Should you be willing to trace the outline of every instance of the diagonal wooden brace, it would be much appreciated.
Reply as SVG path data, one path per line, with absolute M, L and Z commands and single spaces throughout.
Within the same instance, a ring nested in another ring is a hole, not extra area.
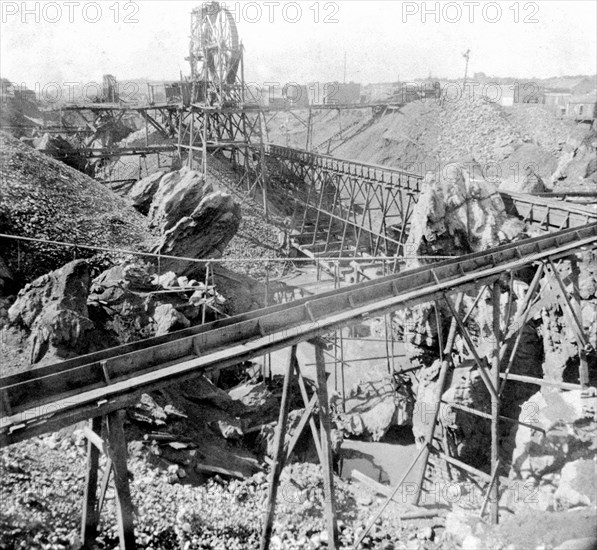
M 443 297 L 451 311 L 452 315 L 458 326 L 467 346 L 475 361 L 479 369 L 479 373 L 489 392 L 492 397 L 493 398 L 497 399 L 497 392 L 489 376 L 487 367 L 479 357 L 476 351 L 467 329 L 459 315 L 456 311 L 449 297 L 443 292 Z

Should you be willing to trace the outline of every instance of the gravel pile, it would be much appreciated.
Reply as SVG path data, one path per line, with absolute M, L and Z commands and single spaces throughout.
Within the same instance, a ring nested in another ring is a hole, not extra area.
M 447 100 L 440 112 L 439 121 L 440 130 L 436 147 L 433 151 L 442 162 L 473 159 L 482 165 L 491 162 L 499 162 L 513 152 L 513 147 L 523 142 L 520 133 L 508 120 L 500 106 L 480 98 L 470 101 L 451 101 Z
M 536 144 L 545 149 L 553 154 L 557 154 L 570 135 L 574 134 L 578 131 L 577 126 L 573 121 L 558 118 L 550 112 L 540 105 L 531 105 L 515 104 L 511 109 L 507 117 L 515 127 L 523 134 L 526 140 Z
M 36 151 L 5 133 L 0 131 L 0 232 L 9 234 L 89 245 L 138 250 L 146 249 L 152 240 L 146 220 L 123 200 L 94 180 L 54 159 Z M 97 256 L 93 251 L 60 247 L 55 245 L 36 243 L 22 243 L 18 245 L 13 241 L 2 241 L 2 255 L 15 277 L 25 281 L 30 281 L 77 258 L 90 258 L 95 256 L 100 264 L 109 264 L 111 258 L 106 255 Z
M 150 550 L 208 550 L 250 550 L 258 548 L 267 491 L 267 478 L 262 472 L 244 480 L 224 480 L 216 476 L 200 486 L 192 486 L 171 472 L 153 469 L 129 443 L 129 462 L 131 494 L 136 511 L 135 531 L 139 548 Z M 37 438 L 0 450 L 0 474 L 3 480 L 0 504 L 0 549 L 58 550 L 76 548 L 79 543 L 79 525 L 85 475 L 86 449 L 84 437 L 78 429 L 71 432 Z M 320 467 L 310 464 L 291 464 L 282 473 L 271 549 L 325 549 L 327 534 L 321 505 L 323 489 Z M 354 497 L 352 485 L 336 477 L 336 494 L 341 546 L 349 549 L 380 502 L 367 493 Z M 400 524 L 396 516 L 384 514 L 365 541 L 365 548 L 437 548 L 437 543 L 417 537 L 417 528 Z M 117 548 L 114 490 L 110 484 L 102 516 L 96 548 L 102 550 Z
M 495 176 L 494 163 L 498 163 L 504 179 L 519 174 L 524 175 L 526 167 L 532 167 L 534 172 L 546 181 L 554 174 L 558 165 L 567 154 L 571 157 L 565 162 L 575 161 L 557 178 L 560 189 L 581 186 L 590 175 L 587 166 L 590 160 L 586 153 L 595 157 L 595 147 L 591 141 L 584 149 L 577 150 L 590 133 L 588 126 L 557 118 L 541 105 L 518 104 L 507 108 L 483 98 L 454 100 L 447 97 L 441 103 L 434 99 L 408 103 L 398 112 L 386 114 L 335 150 L 334 156 L 377 164 L 400 167 L 419 173 L 435 169 L 438 163 L 474 161 L 491 169 L 487 174 L 492 180 Z M 320 120 L 330 128 L 337 128 L 339 121 L 337 113 Z M 276 143 L 285 144 L 284 135 L 275 132 L 271 134 Z M 295 140 L 304 144 L 304 135 Z

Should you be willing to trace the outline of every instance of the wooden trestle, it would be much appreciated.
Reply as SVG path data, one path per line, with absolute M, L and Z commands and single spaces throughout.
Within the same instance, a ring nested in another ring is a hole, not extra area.
M 296 359 L 296 346 L 301 342 L 310 342 L 316 346 L 317 382 L 317 402 L 309 400 L 301 383 L 306 412 L 300 424 L 301 430 L 309 424 L 322 461 L 326 491 L 326 514 L 332 545 L 336 533 L 329 438 L 329 418 L 324 359 L 321 336 L 364 319 L 435 300 L 444 300 L 452 312 L 452 326 L 443 354 L 442 372 L 445 377 L 456 330 L 460 332 L 495 404 L 503 393 L 506 380 L 545 385 L 548 381 L 510 374 L 523 327 L 534 304 L 542 271 L 549 274 L 581 348 L 585 351 L 591 351 L 574 296 L 567 296 L 558 263 L 575 257 L 579 251 L 597 249 L 597 222 L 583 227 L 570 229 L 499 247 L 494 250 L 463 256 L 291 302 L 140 342 L 96 353 L 0 379 L 0 443 L 4 446 L 67 426 L 79 421 L 91 419 L 91 426 L 85 432 L 89 441 L 89 464 L 83 526 L 84 540 L 91 540 L 107 483 L 107 472 L 101 484 L 100 496 L 96 496 L 99 449 L 107 454 L 115 476 L 121 541 L 125 549 L 134 548 L 133 523 L 126 471 L 126 448 L 119 411 L 134 403 L 141 393 L 158 389 L 280 349 L 291 347 L 292 351 L 285 377 L 285 391 L 279 419 L 262 548 L 267 548 L 275 506 L 276 486 L 283 465 L 299 435 L 293 434 L 288 449 L 283 449 L 288 388 L 292 377 L 302 375 Z M 464 315 L 460 310 L 460 298 L 454 304 L 449 296 L 480 285 L 494 292 L 502 292 L 495 282 L 529 267 L 538 269 L 524 299 L 524 306 L 499 334 L 492 365 L 479 357 L 465 323 L 473 308 Z M 476 475 L 486 482 L 498 484 L 496 454 L 492 453 L 492 475 L 478 471 L 451 456 L 449 449 L 438 447 L 435 421 L 428 434 L 422 453 L 426 460 L 432 455 L 455 467 Z M 566 384 L 566 388 L 587 389 L 587 365 L 581 361 L 581 379 L 578 385 Z M 319 436 L 312 415 L 316 403 L 319 411 Z M 496 426 L 502 417 L 494 406 L 490 416 Z M 443 384 L 439 383 L 435 404 L 439 411 Z M 514 335 L 516 341 L 510 352 L 504 341 Z M 471 414 L 487 417 L 486 412 L 469 410 Z

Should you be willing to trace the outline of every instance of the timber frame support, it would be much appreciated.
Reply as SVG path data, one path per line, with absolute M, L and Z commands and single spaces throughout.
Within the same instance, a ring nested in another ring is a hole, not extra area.
M 128 480 L 127 459 L 127 449 L 123 426 L 124 411 L 120 410 L 109 413 L 103 417 L 96 417 L 90 420 L 90 425 L 83 430 L 88 441 L 88 457 L 83 509 L 81 538 L 83 542 L 83 548 L 91 550 L 94 546 L 98 531 L 99 520 L 110 478 L 113 473 L 116 498 L 116 511 L 120 544 L 121 550 L 136 550 L 133 510 Z M 104 454 L 107 459 L 98 493 L 99 467 L 100 452 Z
M 274 454 L 271 466 L 268 495 L 260 548 L 264 550 L 268 550 L 273 529 L 277 494 L 281 473 L 306 425 L 309 425 L 322 468 L 324 488 L 324 506 L 327 530 L 329 535 L 328 547 L 332 550 L 338 549 L 338 536 L 333 477 L 333 464 L 330 432 L 331 426 L 324 353 L 322 346 L 316 342 L 315 347 L 316 369 L 316 394 L 309 400 L 303 375 L 296 356 L 297 346 L 292 346 L 284 380 L 283 391 L 278 422 L 276 428 L 274 443 Z M 296 375 L 305 407 L 304 413 L 290 439 L 289 444 L 285 445 L 291 386 Z M 316 405 L 319 412 L 319 430 L 312 416 Z
M 479 515 L 484 516 L 489 503 L 490 507 L 489 521 L 493 524 L 499 523 L 500 484 L 505 478 L 500 479 L 500 424 L 504 422 L 540 430 L 540 428 L 505 415 L 500 410 L 506 384 L 514 382 L 554 388 L 561 390 L 587 390 L 589 371 L 586 356 L 595 352 L 584 329 L 579 310 L 577 258 L 573 255 L 560 258 L 556 261 L 549 257 L 534 263 L 534 274 L 522 296 L 519 288 L 517 312 L 514 316 L 514 278 L 516 270 L 508 271 L 505 276 L 482 285 L 476 297 L 465 314 L 460 312 L 463 302 L 463 292 L 459 293 L 454 304 L 445 290 L 440 294 L 451 315 L 451 323 L 445 346 L 442 351 L 441 325 L 436 304 L 436 315 L 441 364 L 436 384 L 433 413 L 419 453 L 410 468 L 422 457 L 424 465 L 419 472 L 413 502 L 416 506 L 420 505 L 431 460 L 436 457 L 446 465 L 445 471 L 451 479 L 449 465 L 486 483 L 484 500 Z M 541 306 L 541 281 L 552 290 L 557 305 L 562 309 L 578 349 L 578 384 L 519 375 L 511 373 L 527 322 Z M 477 469 L 452 456 L 451 449 L 439 413 L 443 405 L 490 421 L 491 439 L 490 460 L 491 464 L 489 473 Z M 457 334 L 461 338 L 491 399 L 490 412 L 476 410 L 458 403 L 445 401 L 443 396 L 450 378 L 448 374 L 453 365 L 452 354 Z M 480 357 L 478 343 L 467 327 L 467 321 L 484 294 L 487 303 L 491 303 L 491 324 L 493 339 L 488 356 Z M 507 294 L 507 301 L 502 309 L 502 294 Z

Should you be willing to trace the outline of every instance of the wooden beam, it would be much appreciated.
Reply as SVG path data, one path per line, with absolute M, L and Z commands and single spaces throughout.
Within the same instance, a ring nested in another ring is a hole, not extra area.
M 441 364 L 439 375 L 435 390 L 433 416 L 426 432 L 424 446 L 422 447 L 423 463 L 418 476 L 416 487 L 416 492 L 414 498 L 414 504 L 418 506 L 422 492 L 425 474 L 437 421 L 439 415 L 444 388 L 451 359 L 451 354 L 455 340 L 457 323 L 453 317 L 450 327 L 443 355 L 444 358 Z M 460 309 L 464 295 L 462 292 L 458 294 L 455 307 L 457 312 Z
M 517 270 L 549 256 L 564 256 L 586 245 L 595 247 L 597 243 L 597 224 L 581 229 L 564 231 L 556 236 L 550 235 L 502 247 L 491 253 L 479 253 L 456 259 L 366 282 L 242 316 L 226 319 L 202 328 L 188 329 L 164 339 L 156 338 L 143 343 L 147 347 L 126 346 L 0 379 L 0 388 L 9 391 L 13 414 L 8 418 L 4 416 L 0 433 L 0 442 L 7 444 L 125 406 L 143 392 L 197 376 L 208 368 L 221 368 L 313 338 L 372 315 L 379 315 L 433 299 L 454 288 L 462 289 L 474 284 L 486 283 L 500 277 L 504 269 Z M 111 384 L 107 386 L 98 361 L 108 360 Z M 121 350 L 137 350 L 121 355 Z M 431 270 L 440 282 L 434 281 Z M 89 385 L 94 376 L 98 380 Z
M 285 452 L 285 461 L 287 462 L 292 454 L 297 443 L 305 428 L 311 419 L 314 409 L 318 402 L 317 396 L 315 393 L 307 405 L 299 422 L 299 423 L 293 432 Z
M 99 462 L 99 456 L 100 452 L 98 446 L 88 438 L 87 449 L 87 468 L 83 502 L 81 538 L 84 550 L 92 550 L 96 542 L 98 521 L 97 512 L 97 489 Z M 101 416 L 91 419 L 89 431 L 99 438 L 101 432 L 102 420 Z
M 500 447 L 499 430 L 499 423 L 500 401 L 499 397 L 497 393 L 491 397 L 492 414 L 491 427 L 492 440 L 491 445 L 491 464 L 494 475 L 490 484 L 490 488 L 493 497 L 491 511 L 491 521 L 495 526 L 499 520 L 499 480 L 497 473 L 499 466 L 499 451 Z M 492 299 L 492 304 L 494 343 L 492 361 L 492 386 L 497 389 L 500 384 L 500 364 L 501 330 L 500 326 L 501 292 L 500 282 L 496 281 L 493 286 Z
M 133 513 L 133 508 L 131 500 L 128 479 L 127 456 L 127 448 L 123 425 L 124 411 L 115 411 L 107 415 L 106 424 L 110 456 L 112 461 L 116 494 L 118 528 L 121 550 L 136 550 L 136 545 L 134 532 Z
M 324 487 L 324 506 L 327 530 L 329 539 L 328 546 L 331 550 L 335 550 L 338 545 L 338 533 L 336 519 L 336 506 L 334 490 L 333 469 L 333 460 L 331 444 L 331 427 L 325 360 L 322 346 L 315 346 L 315 351 L 317 378 L 317 392 L 319 404 L 320 429 L 322 453 L 323 457 L 322 467 Z
M 388 497 L 384 503 L 373 516 L 370 520 L 368 524 L 360 535 L 354 546 L 355 550 L 357 550 L 363 540 L 367 535 L 387 506 L 394 498 L 396 494 L 404 482 L 406 478 L 424 453 L 428 446 L 427 443 L 420 448 L 418 453 L 408 469 L 403 475 L 399 482 Z
M 280 476 L 284 465 L 284 444 L 287 424 L 291 385 L 294 375 L 297 345 L 294 345 L 291 349 L 289 360 L 286 370 L 284 381 L 283 390 L 278 421 L 276 428 L 274 440 L 274 454 L 271 468 L 267 502 L 260 547 L 263 550 L 268 550 L 273 529 L 273 524 L 275 512 L 277 494 Z

